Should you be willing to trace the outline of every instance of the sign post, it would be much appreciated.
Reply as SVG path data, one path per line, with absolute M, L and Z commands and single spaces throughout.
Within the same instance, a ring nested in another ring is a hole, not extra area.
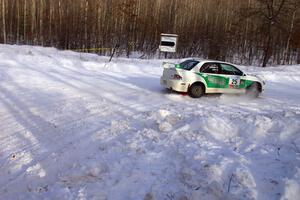
M 162 33 L 161 36 L 161 40 L 159 48 L 160 52 L 165 52 L 165 59 L 166 57 L 168 52 L 173 53 L 175 53 L 177 50 L 178 35 L 174 34 L 166 34 Z

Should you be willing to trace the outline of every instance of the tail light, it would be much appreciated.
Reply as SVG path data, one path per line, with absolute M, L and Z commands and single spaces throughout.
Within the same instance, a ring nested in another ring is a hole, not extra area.
M 183 78 L 179 75 L 177 74 L 174 74 L 173 77 L 173 79 L 180 80 Z

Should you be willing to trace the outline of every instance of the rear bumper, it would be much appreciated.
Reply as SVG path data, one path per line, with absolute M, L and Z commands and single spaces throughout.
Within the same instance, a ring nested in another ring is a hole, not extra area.
M 166 79 L 162 77 L 161 77 L 160 81 L 161 85 L 169 89 L 171 89 L 178 92 L 187 92 L 188 90 L 189 84 L 181 81 L 182 80 L 174 80 Z

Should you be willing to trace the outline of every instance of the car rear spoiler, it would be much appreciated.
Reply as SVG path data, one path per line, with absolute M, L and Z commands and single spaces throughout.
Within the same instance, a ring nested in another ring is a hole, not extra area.
M 162 64 L 165 69 L 167 69 L 171 68 L 176 67 L 177 64 L 176 63 L 164 62 L 162 63 L 164 64 Z

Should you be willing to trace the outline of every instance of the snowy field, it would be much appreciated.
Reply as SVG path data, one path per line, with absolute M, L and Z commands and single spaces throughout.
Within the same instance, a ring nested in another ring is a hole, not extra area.
M 265 78 L 267 85 L 265 93 L 259 99 L 248 99 L 242 96 L 210 95 L 197 100 L 184 95 L 167 91 L 160 86 L 159 79 L 162 73 L 161 60 L 143 60 L 119 58 L 107 65 L 108 58 L 90 54 L 82 54 L 69 51 L 59 51 L 53 48 L 0 45 L 0 199 L 52 199 L 147 200 L 213 200 L 221 199 L 296 200 L 300 198 L 300 66 L 272 67 L 263 69 L 254 67 L 241 67 L 244 71 L 258 74 Z

